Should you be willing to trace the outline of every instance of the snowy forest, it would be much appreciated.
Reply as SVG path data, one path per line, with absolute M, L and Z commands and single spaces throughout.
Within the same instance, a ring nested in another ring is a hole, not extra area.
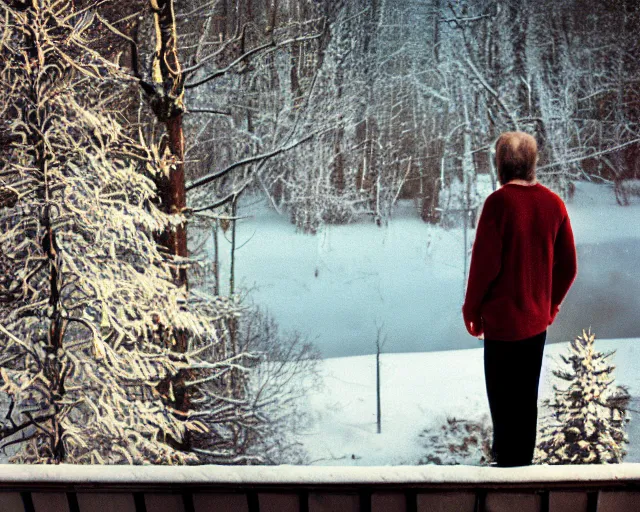
M 521 129 L 536 136 L 539 147 L 538 179 L 575 207 L 576 240 L 583 248 L 586 273 L 567 303 L 556 341 L 569 341 L 591 324 L 604 338 L 640 338 L 637 314 L 640 280 L 619 271 L 639 249 L 640 115 L 640 6 L 635 1 L 395 0 L 0 0 L 0 447 L 13 463 L 262 464 L 310 462 L 298 434 L 315 421 L 306 404 L 310 390 L 320 389 L 322 357 L 469 348 L 479 346 L 465 337 L 459 309 L 478 209 L 497 184 L 492 147 L 501 132 Z M 603 265 L 609 282 L 590 275 Z M 616 427 L 619 440 L 624 413 L 617 412 Z M 610 290 L 624 280 L 627 291 Z

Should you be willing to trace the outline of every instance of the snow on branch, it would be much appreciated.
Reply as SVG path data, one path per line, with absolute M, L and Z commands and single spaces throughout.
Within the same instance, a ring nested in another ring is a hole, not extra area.
M 198 379 L 238 369 L 241 363 L 217 353 L 225 319 L 238 314 L 234 301 L 194 294 L 173 282 L 173 266 L 190 264 L 187 258 L 172 260 L 159 247 L 155 235 L 184 220 L 158 209 L 155 178 L 163 172 L 165 162 L 154 144 L 147 144 L 136 126 L 122 125 L 121 102 L 126 90 L 117 68 L 88 46 L 83 34 L 100 20 L 91 9 L 69 13 L 68 4 L 44 0 L 37 5 L 1 4 L 7 18 L 0 48 L 0 76 L 2 83 L 14 85 L 0 89 L 0 111 L 12 117 L 12 141 L 1 148 L 0 175 L 2 190 L 10 191 L 0 210 L 0 333 L 2 392 L 10 404 L 6 423 L 0 430 L 4 445 L 18 443 L 17 462 L 126 463 L 196 463 L 198 455 L 180 450 L 174 446 L 191 433 L 207 432 L 207 426 L 172 407 L 175 381 L 191 370 Z M 189 335 L 189 350 L 182 355 L 172 350 L 182 332 Z M 244 412 L 225 413 L 225 422 L 246 422 Z M 24 438 L 14 438 L 19 431 L 28 432 Z
M 297 38 L 293 38 L 279 42 L 272 41 L 253 48 L 234 60 L 225 67 L 214 72 L 199 80 L 186 83 L 184 89 L 192 89 L 209 82 L 227 73 L 235 67 L 249 58 L 257 54 L 276 51 L 276 50 L 293 44 L 308 41 L 322 37 L 323 33 L 304 36 Z M 195 71 L 201 67 L 204 63 L 204 61 L 194 66 L 185 69 L 184 72 L 187 73 Z
M 310 140 L 318 134 L 312 133 L 294 142 L 268 152 L 260 154 L 235 162 L 224 169 L 210 174 L 192 181 L 186 184 L 186 190 L 188 191 L 215 181 L 226 175 L 235 169 L 248 165 L 255 162 L 260 162 L 276 156 Z

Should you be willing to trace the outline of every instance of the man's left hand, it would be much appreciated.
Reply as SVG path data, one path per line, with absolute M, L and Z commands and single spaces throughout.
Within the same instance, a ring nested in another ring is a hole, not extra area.
M 477 337 L 482 339 L 484 338 L 484 334 L 481 321 L 469 321 L 465 323 L 467 330 L 472 336 Z

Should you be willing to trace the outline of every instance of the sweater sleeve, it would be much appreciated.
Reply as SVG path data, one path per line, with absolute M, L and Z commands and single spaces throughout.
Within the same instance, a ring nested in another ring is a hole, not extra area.
M 551 312 L 550 323 L 554 320 L 559 308 L 574 280 L 577 274 L 577 256 L 572 229 L 568 215 L 566 215 L 560 227 L 554 244 L 552 280 Z
M 492 283 L 500 272 L 502 261 L 502 237 L 500 231 L 498 213 L 495 205 L 490 196 L 484 204 L 478 224 L 472 254 L 463 312 L 464 321 L 468 328 L 470 321 L 477 326 L 481 326 L 481 309 L 483 301 Z

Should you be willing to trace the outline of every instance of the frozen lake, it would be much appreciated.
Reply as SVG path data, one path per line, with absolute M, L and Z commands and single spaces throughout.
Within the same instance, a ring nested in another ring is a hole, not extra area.
M 238 222 L 237 283 L 249 291 L 251 300 L 270 311 L 283 329 L 299 331 L 315 341 L 325 358 L 374 353 L 377 326 L 381 326 L 387 337 L 384 352 L 415 352 L 475 348 L 482 344 L 467 334 L 462 322 L 460 310 L 463 298 L 463 233 L 461 229 L 445 230 L 425 224 L 416 215 L 409 202 L 402 205 L 385 228 L 365 223 L 325 227 L 316 235 L 299 234 L 286 217 L 266 208 L 264 202 L 252 200 L 239 213 L 249 218 Z M 640 271 L 637 263 L 640 247 L 640 204 L 623 207 L 617 206 L 611 187 L 579 183 L 573 200 L 568 207 L 578 247 L 579 275 L 548 338 L 549 343 L 571 339 L 590 326 L 599 338 L 640 337 Z M 221 238 L 223 269 L 228 268 L 228 242 Z
M 595 244 L 578 243 L 579 274 L 562 309 L 561 315 L 550 330 L 552 340 L 568 340 L 576 335 L 575 326 L 591 326 L 600 338 L 630 338 L 640 336 L 640 269 L 638 263 L 640 252 L 640 240 L 630 240 L 606 241 Z

